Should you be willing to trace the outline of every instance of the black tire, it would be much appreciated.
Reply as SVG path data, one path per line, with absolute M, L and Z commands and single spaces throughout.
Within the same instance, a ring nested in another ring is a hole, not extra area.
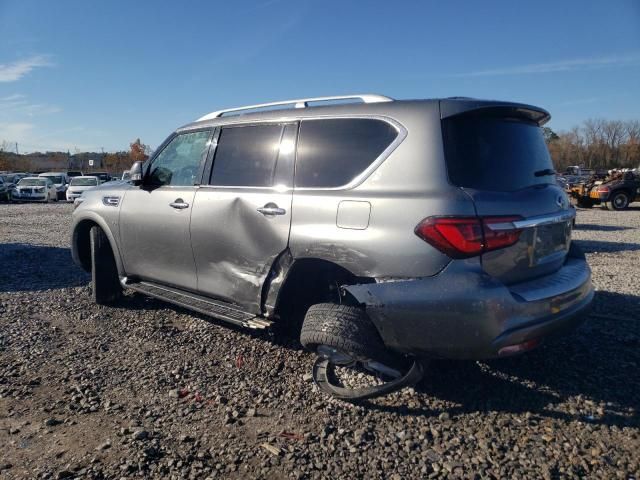
M 122 287 L 119 281 L 119 277 L 113 253 L 108 238 L 100 227 L 94 226 L 90 231 L 91 262 L 92 284 L 92 299 L 97 304 L 106 305 L 115 303 L 122 296 Z
M 340 351 L 362 359 L 372 359 L 390 365 L 396 364 L 398 359 L 387 350 L 375 327 L 363 309 L 358 307 L 326 303 L 311 305 L 305 316 L 301 332 L 300 341 L 305 348 L 316 352 L 318 345 L 326 345 L 335 348 Z
M 630 200 L 629 196 L 626 192 L 622 191 L 617 191 L 619 192 L 614 192 L 611 196 L 610 202 L 611 206 L 614 210 L 624 210 L 629 206 Z
M 577 202 L 577 206 L 581 208 L 592 208 L 593 206 L 593 202 L 589 199 L 578 199 Z

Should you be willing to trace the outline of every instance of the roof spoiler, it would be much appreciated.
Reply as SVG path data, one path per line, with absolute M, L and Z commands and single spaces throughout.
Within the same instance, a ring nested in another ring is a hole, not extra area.
M 516 118 L 530 121 L 542 126 L 550 120 L 551 116 L 549 112 L 541 108 L 525 104 L 506 102 L 490 101 L 461 98 L 452 98 L 440 100 L 440 110 L 442 119 L 459 115 L 481 115 Z

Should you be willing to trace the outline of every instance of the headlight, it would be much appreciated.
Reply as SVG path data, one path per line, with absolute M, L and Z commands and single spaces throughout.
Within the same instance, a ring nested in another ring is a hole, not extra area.
M 45 191 L 45 187 L 40 187 L 35 189 L 36 192 L 40 192 L 41 193 Z

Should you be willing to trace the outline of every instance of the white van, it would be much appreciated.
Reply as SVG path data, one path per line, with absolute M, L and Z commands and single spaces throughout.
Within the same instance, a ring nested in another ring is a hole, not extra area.
M 50 179 L 56 187 L 57 195 L 57 200 L 64 200 L 66 197 L 66 193 L 68 186 L 69 182 L 69 178 L 66 172 L 46 172 L 39 175 L 39 177 L 45 177 Z

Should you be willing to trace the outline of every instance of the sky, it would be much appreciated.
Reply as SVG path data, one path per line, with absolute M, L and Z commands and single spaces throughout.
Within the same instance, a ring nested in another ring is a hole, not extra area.
M 640 0 L 435 1 L 259 0 L 161 2 L 151 1 L 0 0 L 0 142 L 18 143 L 20 153 L 35 151 L 121 151 L 138 137 L 154 149 L 176 128 L 209 112 L 222 108 L 303 97 L 376 92 L 399 99 L 463 96 L 516 101 L 542 106 L 553 114 L 549 126 L 557 131 L 567 130 L 589 118 L 640 119 Z

